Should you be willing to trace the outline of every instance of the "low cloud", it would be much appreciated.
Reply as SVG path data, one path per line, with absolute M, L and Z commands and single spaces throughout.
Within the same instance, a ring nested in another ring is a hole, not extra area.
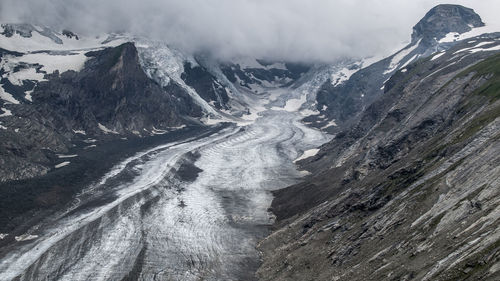
M 295 61 L 333 61 L 339 58 L 388 54 L 403 42 L 409 40 L 412 26 L 431 8 L 440 2 L 427 0 L 237 0 L 47 0 L 2 0 L 0 4 L 0 22 L 28 22 L 69 29 L 82 33 L 91 34 L 106 32 L 125 31 L 159 40 L 165 40 L 170 44 L 188 52 L 207 52 L 221 59 L 228 59 L 238 56 L 248 56 Z M 492 11 L 500 11 L 500 2 L 496 0 L 485 0 L 479 1 L 465 0 L 456 2 L 475 9 L 486 20 L 496 20 L 496 15 Z

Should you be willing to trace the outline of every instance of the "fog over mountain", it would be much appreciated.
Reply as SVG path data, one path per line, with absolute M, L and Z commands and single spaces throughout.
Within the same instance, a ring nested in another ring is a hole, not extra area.
M 408 35 L 412 25 L 433 6 L 443 1 L 420 0 L 416 1 L 386 0 L 367 1 L 361 0 L 340 0 L 336 1 L 320 0 L 305 1 L 301 0 L 215 0 L 211 1 L 197 0 L 178 1 L 174 0 L 111 0 L 107 1 L 93 0 L 80 1 L 72 0 L 54 0 L 48 1 L 28 0 L 24 1 L 12 0 L 5 0 L 0 3 L 0 17 L 2 22 L 31 22 L 63 28 L 69 28 L 81 33 L 91 33 L 117 31 L 124 31 L 166 40 L 171 44 L 189 52 L 207 52 L 224 59 L 242 55 L 299 61 L 330 61 L 343 56 L 362 56 L 391 53 L 396 45 L 409 40 Z M 494 12 L 500 10 L 500 3 L 495 0 L 477 1 L 466 0 L 453 2 L 471 7 L 482 15 L 487 24 L 496 20 Z

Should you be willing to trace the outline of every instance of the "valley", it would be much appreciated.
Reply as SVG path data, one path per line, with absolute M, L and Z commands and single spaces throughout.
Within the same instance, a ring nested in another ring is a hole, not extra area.
M 413 27 L 410 40 L 383 56 L 339 56 L 326 61 L 269 59 L 242 55 L 222 56 L 210 48 L 196 51 L 172 45 L 167 41 L 123 31 L 90 36 L 28 23 L 0 24 L 0 280 L 131 280 L 311 280 L 498 280 L 500 276 L 500 82 L 500 27 L 483 20 L 473 9 L 451 3 L 434 6 Z

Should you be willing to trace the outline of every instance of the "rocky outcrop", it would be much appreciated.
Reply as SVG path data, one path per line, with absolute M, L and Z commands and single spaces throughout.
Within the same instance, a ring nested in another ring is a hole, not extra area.
M 277 216 L 277 222 L 273 233 L 258 245 L 263 254 L 263 264 L 259 271 L 260 280 L 497 280 L 500 276 L 499 180 L 500 146 L 500 98 L 498 90 L 500 78 L 500 56 L 493 51 L 498 46 L 497 35 L 489 35 L 462 42 L 443 54 L 419 60 L 394 74 L 386 84 L 385 93 L 364 110 L 355 126 L 339 132 L 333 140 L 323 146 L 318 154 L 300 163 L 314 174 L 302 183 L 276 192 L 271 211 Z M 478 44 L 486 47 L 480 51 L 470 52 Z
M 449 33 L 454 32 L 459 34 L 467 32 L 476 27 L 480 27 L 485 25 L 482 21 L 479 15 L 474 12 L 474 10 L 458 5 L 443 4 L 437 6 L 432 9 L 413 27 L 412 42 L 416 42 L 422 39 L 423 43 L 429 46 L 435 44 L 435 41 L 444 37 Z

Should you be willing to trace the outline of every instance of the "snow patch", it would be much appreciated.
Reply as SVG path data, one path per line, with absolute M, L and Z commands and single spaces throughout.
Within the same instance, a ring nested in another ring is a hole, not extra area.
M 8 75 L 8 80 L 14 85 L 22 86 L 23 84 L 23 80 L 27 80 L 42 81 L 44 80 L 44 75 L 46 74 L 39 72 L 37 72 L 35 68 L 27 68 L 16 72 L 10 72 L 6 75 Z M 8 59 L 7 63 L 11 61 L 9 60 Z M 16 63 L 15 61 L 14 64 Z
M 4 113 L 0 114 L 0 117 L 12 116 L 12 112 L 9 110 L 5 108 L 1 108 L 1 109 L 3 112 Z
M 299 172 L 301 176 L 307 176 L 312 174 L 312 173 L 306 170 L 300 170 Z
M 15 104 L 19 104 L 19 101 L 14 98 L 10 93 L 5 92 L 2 86 L 0 84 L 0 98 L 5 101 L 9 103 Z
M 483 34 L 496 32 L 500 31 L 500 23 L 486 23 L 486 25 L 482 27 L 473 28 L 471 31 L 465 33 L 459 34 L 455 32 L 456 33 L 448 33 L 445 37 L 440 40 L 439 39 L 439 43 L 446 43 L 458 41 L 478 36 Z
M 32 102 L 32 96 L 33 90 L 28 90 L 30 91 L 26 91 L 25 94 L 25 99 L 31 102 Z
M 343 68 L 337 72 L 333 73 L 332 77 L 331 78 L 331 82 L 334 87 L 336 87 L 341 84 L 350 79 L 351 76 L 359 70 L 359 68 L 352 67 L 348 68 L 349 67 L 345 67 Z
M 79 156 L 76 154 L 70 155 L 58 154 L 57 153 L 58 158 L 73 158 Z
M 168 127 L 169 130 L 177 130 L 181 129 L 186 128 L 186 124 L 185 126 L 184 124 L 179 126 L 173 127 Z
M 439 43 L 452 42 L 458 41 L 460 37 L 460 33 L 456 32 L 451 32 L 447 34 L 443 38 L 439 40 Z
M 468 48 L 461 49 L 453 53 L 453 54 L 457 54 L 463 52 L 470 51 L 470 50 L 478 48 L 485 45 L 493 44 L 496 42 L 492 41 L 487 41 L 489 42 L 482 42 L 475 45 L 471 47 L 466 47 Z
M 111 130 L 106 127 L 100 123 L 98 123 L 98 125 L 99 129 L 105 133 L 106 134 L 110 133 L 114 134 L 118 134 L 119 133 L 114 130 Z
M 83 130 L 72 130 L 75 134 L 79 134 L 86 135 L 86 132 Z
M 315 110 L 311 109 L 303 109 L 305 110 L 301 110 L 300 113 L 303 117 L 306 117 L 315 115 L 319 115 L 321 113 L 318 110 L 314 109 Z
M 16 236 L 15 235 L 15 240 L 19 242 L 23 241 L 27 241 L 32 240 L 38 238 L 38 235 L 22 234 L 24 235 Z
M 68 161 L 64 161 L 66 162 L 63 162 L 54 166 L 56 169 L 69 165 L 71 163 Z
M 302 155 L 298 158 L 293 161 L 295 163 L 301 160 L 306 159 L 310 157 L 314 156 L 321 150 L 319 149 L 311 149 L 304 151 Z
M 166 130 L 157 129 L 153 126 L 152 130 L 152 134 L 157 135 L 162 135 L 168 133 L 168 131 Z
M 42 70 L 48 73 L 52 73 L 57 70 L 61 73 L 71 70 L 79 72 L 83 67 L 88 58 L 85 56 L 85 52 L 78 52 L 65 55 L 54 55 L 47 53 L 35 53 L 25 55 L 21 57 L 12 58 L 11 61 L 15 62 L 16 60 L 19 62 L 23 62 L 31 64 L 38 64 L 43 65 Z M 31 75 L 32 80 L 39 80 L 43 79 L 43 75 L 38 74 L 30 72 L 24 75 L 27 76 Z
M 307 97 L 307 95 L 302 95 L 300 98 L 296 99 L 291 99 L 287 100 L 285 105 L 283 108 L 277 107 L 273 107 L 270 109 L 274 110 L 278 110 L 276 111 L 283 110 L 289 112 L 297 112 L 306 101 Z
M 336 120 L 332 120 L 330 121 L 324 126 L 319 129 L 322 129 L 323 130 L 333 126 L 337 126 L 336 122 L 334 121 Z

